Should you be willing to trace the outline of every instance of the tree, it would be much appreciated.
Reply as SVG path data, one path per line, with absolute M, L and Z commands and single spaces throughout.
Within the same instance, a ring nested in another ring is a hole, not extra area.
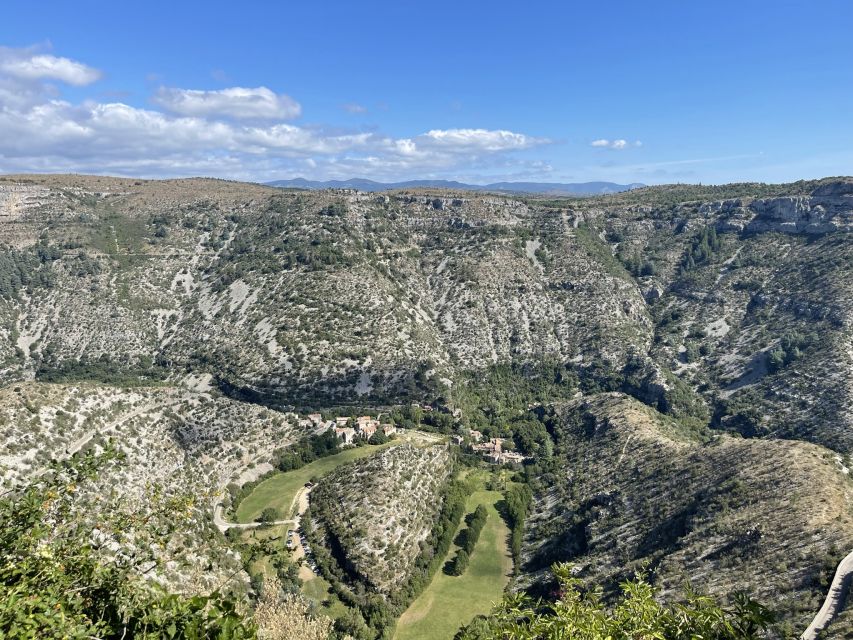
M 656 599 L 657 591 L 641 574 L 621 585 L 621 595 L 612 607 L 605 606 L 598 590 L 586 590 L 580 579 L 572 577 L 570 565 L 562 564 L 552 567 L 559 585 L 559 598 L 553 603 L 535 601 L 523 594 L 510 595 L 487 617 L 476 620 L 457 634 L 456 640 L 502 640 L 509 638 L 520 640 L 561 640 L 565 638 L 582 638 L 586 640 L 635 640 L 639 638 L 661 640 L 758 640 L 774 618 L 771 612 L 742 593 L 733 593 L 731 606 L 723 608 L 708 596 L 687 593 L 685 603 L 663 604 Z
M 767 365 L 770 372 L 775 372 L 784 367 L 786 355 L 785 351 L 781 347 L 777 347 L 770 351 L 767 356 Z
M 377 429 L 374 434 L 371 435 L 368 441 L 369 444 L 374 445 L 379 445 L 387 443 L 389 439 L 388 437 L 382 429 Z
M 267 524 L 273 523 L 281 519 L 281 515 L 279 510 L 273 507 L 266 507 L 262 512 L 260 516 L 260 522 Z
M 362 615 L 357 609 L 351 608 L 346 608 L 344 612 L 334 621 L 334 629 L 338 632 L 346 636 L 350 636 L 356 640 L 373 640 L 375 635 L 367 625 Z
M 0 499 L 0 633 L 4 639 L 27 640 L 43 639 L 84 640 L 94 638 L 109 640 L 144 638 L 246 639 L 255 637 L 255 626 L 240 614 L 240 601 L 215 591 L 209 595 L 189 597 L 170 593 L 161 585 L 141 579 L 142 567 L 151 565 L 151 557 L 144 554 L 103 554 L 93 541 L 93 528 L 73 508 L 85 485 L 93 480 L 100 466 L 114 453 L 99 456 L 89 455 L 61 463 L 20 490 Z M 107 536 L 127 531 L 141 520 L 139 513 L 123 511 L 115 504 L 99 513 L 98 531 Z M 174 519 L 179 505 L 171 501 L 164 501 L 155 517 Z
M 469 563 L 470 556 L 464 549 L 460 549 L 457 553 L 451 564 L 449 575 L 458 576 L 463 575 Z

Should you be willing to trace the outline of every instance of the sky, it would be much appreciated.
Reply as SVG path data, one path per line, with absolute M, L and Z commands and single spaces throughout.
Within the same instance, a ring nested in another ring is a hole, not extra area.
M 448 179 L 482 184 L 498 181 L 661 183 L 781 182 L 853 173 L 853 3 L 848 0 L 730 0 L 466 1 L 189 1 L 5 0 L 0 25 L 0 172 L 73 172 L 150 177 L 210 176 L 257 181 L 302 177 L 321 180 L 360 177 L 377 180 Z

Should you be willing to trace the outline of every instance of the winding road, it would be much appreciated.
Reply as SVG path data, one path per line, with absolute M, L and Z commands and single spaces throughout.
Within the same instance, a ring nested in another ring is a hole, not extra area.
M 843 607 L 853 580 L 853 552 L 850 552 L 839 564 L 822 607 L 802 636 L 800 640 L 816 640 L 819 633 L 827 627 Z
M 289 519 L 267 522 L 235 523 L 225 521 L 222 514 L 223 508 L 221 503 L 217 503 L 214 507 L 213 520 L 218 529 L 223 533 L 232 528 L 243 529 L 250 529 L 265 526 L 290 525 L 298 526 L 299 522 L 298 516 L 305 510 L 302 506 L 303 502 L 307 505 L 307 496 L 311 489 L 303 486 L 295 495 L 287 512 L 292 514 L 296 505 L 300 506 L 297 517 Z

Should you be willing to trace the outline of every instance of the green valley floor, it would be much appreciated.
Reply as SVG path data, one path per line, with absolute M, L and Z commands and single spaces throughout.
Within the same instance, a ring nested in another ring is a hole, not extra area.
M 503 498 L 501 492 L 480 490 L 473 493 L 467 500 L 467 513 L 472 513 L 480 503 L 487 506 L 489 517 L 471 556 L 468 568 L 462 576 L 449 576 L 440 570 L 426 589 L 403 614 L 399 620 L 394 640 L 450 640 L 461 626 L 467 623 L 477 615 L 488 613 L 494 604 L 500 601 L 512 570 L 512 560 L 507 545 L 509 530 L 494 506 Z M 446 560 L 454 557 L 457 549 L 455 544 L 448 553 Z
M 237 522 L 246 523 L 254 521 L 266 507 L 277 508 L 284 517 L 290 517 L 292 505 L 297 492 L 313 477 L 322 477 L 342 464 L 370 455 L 382 447 L 394 445 L 396 440 L 383 445 L 368 445 L 356 448 L 347 449 L 337 454 L 316 460 L 298 469 L 273 475 L 260 483 L 239 505 L 236 512 Z

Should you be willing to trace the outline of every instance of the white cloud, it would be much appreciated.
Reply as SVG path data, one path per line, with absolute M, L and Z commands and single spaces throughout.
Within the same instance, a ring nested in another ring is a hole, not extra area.
M 0 171 L 50 170 L 107 172 L 161 176 L 201 174 L 250 178 L 275 177 L 293 168 L 298 173 L 308 165 L 316 176 L 366 175 L 382 179 L 498 164 L 510 158 L 503 151 L 532 145 L 528 136 L 485 131 L 475 138 L 436 135 L 435 131 L 410 138 L 395 138 L 371 132 L 335 132 L 283 123 L 249 126 L 235 122 L 166 114 L 156 110 L 137 108 L 120 102 L 72 104 L 62 100 L 50 100 L 26 109 L 0 109 Z M 498 144 L 498 140 L 514 141 Z
M 100 71 L 84 64 L 67 58 L 38 53 L 31 49 L 14 49 L 0 46 L 0 73 L 19 80 L 28 81 L 53 80 L 76 86 L 85 86 L 98 80 L 102 75 Z
M 289 96 L 275 93 L 266 87 L 249 88 L 237 87 L 208 91 L 161 87 L 154 98 L 155 103 L 171 112 L 186 116 L 221 116 L 239 119 L 255 119 L 282 120 L 296 118 L 301 114 L 301 106 Z
M 460 151 L 468 151 L 477 150 L 493 152 L 524 149 L 551 142 L 543 138 L 536 138 L 504 130 L 468 129 L 449 129 L 447 130 L 430 130 L 418 139 L 425 145 Z
M 263 87 L 247 89 L 237 87 L 214 92 L 162 88 L 154 95 L 154 107 L 142 108 L 117 100 L 106 102 L 103 98 L 72 102 L 63 98 L 60 88 L 51 82 L 61 75 L 69 82 L 86 80 L 87 66 L 71 61 L 72 66 L 33 62 L 41 53 L 0 48 L 0 172 L 67 171 L 160 177 L 203 175 L 262 180 L 306 174 L 316 178 L 364 176 L 384 180 L 485 171 L 521 171 L 534 169 L 530 162 L 514 154 L 550 141 L 507 130 L 469 129 L 435 129 L 407 137 L 394 137 L 374 131 L 352 131 L 319 126 L 301 126 L 281 121 L 299 115 L 300 107 L 294 100 Z M 32 64 L 8 67 L 5 63 L 24 60 Z M 67 59 L 49 56 L 54 61 Z
M 606 139 L 596 139 L 591 142 L 590 145 L 597 148 L 605 148 L 615 150 L 623 150 L 631 146 L 639 147 L 642 146 L 642 142 L 638 140 L 633 143 L 629 143 L 626 139 L 616 139 L 612 140 Z

